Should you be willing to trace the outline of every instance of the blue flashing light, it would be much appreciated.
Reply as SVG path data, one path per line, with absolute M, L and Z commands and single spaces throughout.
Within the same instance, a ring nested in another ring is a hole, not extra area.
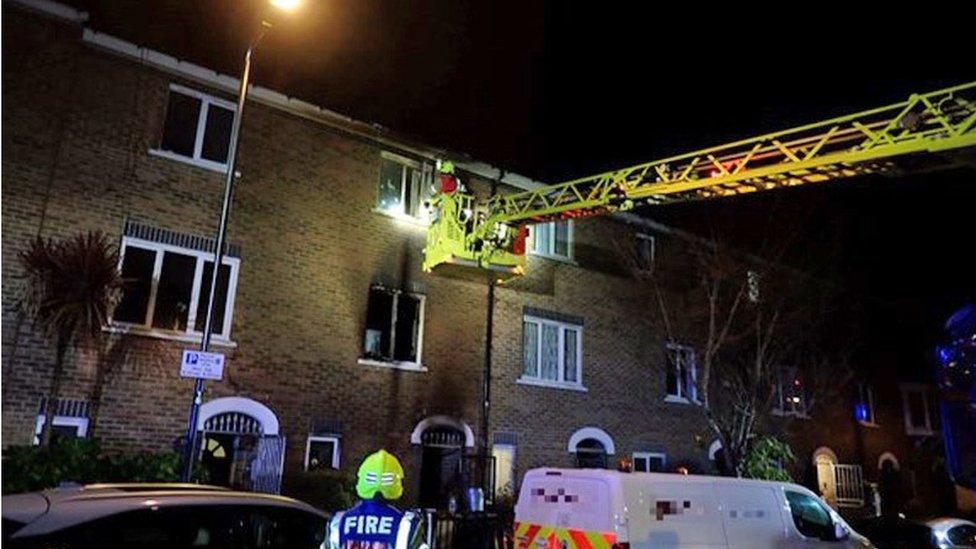
M 854 409 L 854 416 L 857 421 L 862 422 L 866 422 L 868 419 L 869 412 L 867 404 L 863 403 L 856 403 Z

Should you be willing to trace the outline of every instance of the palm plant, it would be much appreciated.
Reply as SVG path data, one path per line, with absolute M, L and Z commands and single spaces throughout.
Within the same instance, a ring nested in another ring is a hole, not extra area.
M 80 343 L 99 342 L 111 310 L 121 297 L 123 282 L 118 269 L 119 257 L 117 248 L 106 235 L 97 231 L 89 231 L 58 241 L 38 237 L 19 257 L 26 273 L 26 295 L 23 303 L 25 310 L 42 329 L 47 337 L 54 338 L 56 345 L 54 369 L 46 405 L 41 444 L 46 448 L 50 445 L 52 421 L 60 394 L 65 368 L 64 362 L 67 350 Z

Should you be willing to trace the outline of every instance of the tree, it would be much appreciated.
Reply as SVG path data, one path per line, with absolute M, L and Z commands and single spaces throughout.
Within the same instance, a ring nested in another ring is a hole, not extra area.
M 20 256 L 26 277 L 26 293 L 23 305 L 26 311 L 42 329 L 45 335 L 55 340 L 55 362 L 45 410 L 45 421 L 40 441 L 44 448 L 50 447 L 51 427 L 65 373 L 65 359 L 68 349 L 81 343 L 101 342 L 102 328 L 107 323 L 110 312 L 120 298 L 123 282 L 118 269 L 119 259 L 118 250 L 102 232 L 89 232 L 58 241 L 38 237 Z
M 742 477 L 744 459 L 763 424 L 786 382 L 785 398 L 800 399 L 807 409 L 844 383 L 848 372 L 844 348 L 821 326 L 837 296 L 834 287 L 797 270 L 782 266 L 770 260 L 740 252 L 721 240 L 683 236 L 681 244 L 686 252 L 676 261 L 658 261 L 651 269 L 631 246 L 617 246 L 634 274 L 647 285 L 656 332 L 663 334 L 667 343 L 694 349 L 695 375 L 671 363 L 667 366 L 688 377 L 676 381 L 689 385 L 709 427 L 722 446 L 720 467 L 727 473 Z M 790 379 L 784 379 L 784 367 L 789 365 Z

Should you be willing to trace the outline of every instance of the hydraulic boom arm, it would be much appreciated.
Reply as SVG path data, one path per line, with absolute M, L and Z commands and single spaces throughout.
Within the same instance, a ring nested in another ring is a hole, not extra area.
M 514 276 L 522 274 L 523 248 L 517 241 L 526 234 L 521 226 L 558 219 L 596 215 L 628 210 L 640 203 L 657 204 L 711 198 L 807 184 L 864 174 L 945 165 L 949 151 L 976 146 L 976 82 L 914 96 L 900 103 L 698 151 L 523 192 L 495 195 L 479 210 L 470 196 L 453 193 L 439 193 L 431 203 L 438 212 L 429 230 L 424 270 L 444 264 L 478 266 Z

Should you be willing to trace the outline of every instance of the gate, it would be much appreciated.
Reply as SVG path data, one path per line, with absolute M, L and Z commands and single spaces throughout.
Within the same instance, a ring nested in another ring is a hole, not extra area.
M 841 507 L 859 507 L 863 505 L 864 501 L 864 496 L 862 466 L 855 464 L 834 464 L 834 470 L 837 505 Z

